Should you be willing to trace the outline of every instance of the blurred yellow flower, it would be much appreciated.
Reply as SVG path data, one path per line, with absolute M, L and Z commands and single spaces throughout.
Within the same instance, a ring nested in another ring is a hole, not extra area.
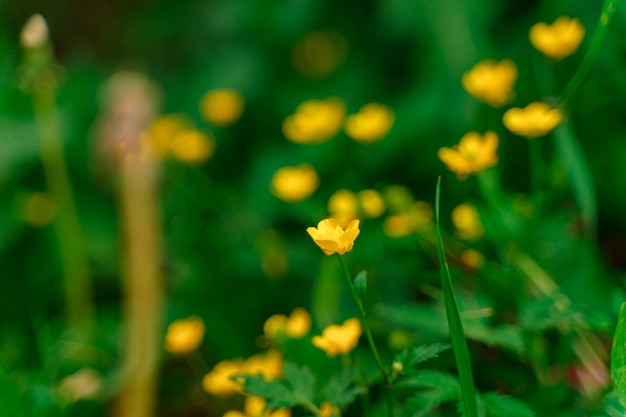
M 261 397 L 247 396 L 244 405 L 244 412 L 233 410 L 226 412 L 222 417 L 291 417 L 291 410 L 288 408 L 283 408 L 275 410 L 270 410 L 266 409 L 267 401 Z
M 359 225 L 359 220 L 352 220 L 344 230 L 337 220 L 333 218 L 329 218 L 319 222 L 317 228 L 308 226 L 307 231 L 315 243 L 322 249 L 325 254 L 330 256 L 335 253 L 342 255 L 352 250 L 356 237 L 360 234 Z
M 488 131 L 482 136 L 477 132 L 470 132 L 461 138 L 458 145 L 456 145 L 451 148 L 443 147 L 438 152 L 438 156 L 446 165 L 449 170 L 456 172 L 459 179 L 463 180 L 470 174 L 476 173 L 494 165 L 499 161 L 496 153 L 498 146 L 498 137 L 495 132 Z
M 56 215 L 57 209 L 56 205 L 46 193 L 40 192 L 34 192 L 26 197 L 21 208 L 21 215 L 24 221 L 28 224 L 35 227 L 43 227 L 50 223 Z
M 585 29 L 578 19 L 561 16 L 551 25 L 541 22 L 532 26 L 529 32 L 530 41 L 534 47 L 546 56 L 559 60 L 576 52 L 577 49 L 585 35 Z
M 296 112 L 285 119 L 282 126 L 283 133 L 289 141 L 299 144 L 316 144 L 321 143 L 330 139 L 336 135 L 340 129 L 345 115 L 345 104 L 341 99 L 334 97 L 323 100 L 309 100 L 304 102 L 297 107 Z
M 462 76 L 462 84 L 466 91 L 477 99 L 486 103 L 494 107 L 499 107 L 511 101 L 514 96 L 513 87 L 517 79 L 517 68 L 514 62 L 508 59 L 498 62 L 491 60 L 484 60 L 475 65 L 471 70 L 465 72 Z
M 552 107 L 545 103 L 541 102 L 534 102 L 523 108 L 512 108 L 506 111 L 503 116 L 503 123 L 508 130 L 517 135 L 531 138 L 543 136 L 553 130 L 562 121 L 562 114 L 560 110 Z
M 484 232 L 483 226 L 480 217 L 479 213 L 475 206 L 469 203 L 462 203 L 453 209 L 451 216 L 453 224 L 457 231 L 457 235 L 460 239 L 469 240 L 475 240 L 479 239 L 483 236 Z
M 275 172 L 272 178 L 270 190 L 272 194 L 286 202 L 290 203 L 294 203 L 302 201 L 308 198 L 319 186 L 319 178 L 314 168 L 308 164 L 301 164 L 294 167 L 289 166 L 281 168 Z
M 313 78 L 322 78 L 330 74 L 343 63 L 347 50 L 347 43 L 344 37 L 338 32 L 331 30 L 322 30 L 307 34 L 293 49 L 292 58 L 292 62 L 296 70 L 303 75 Z
M 360 321 L 355 318 L 349 318 L 341 325 L 330 325 L 323 330 L 321 336 L 314 336 L 312 342 L 314 346 L 325 351 L 330 358 L 342 354 L 346 354 L 353 350 L 357 345 L 362 331 Z
M 155 154 L 160 157 L 164 157 L 168 155 L 170 151 L 170 144 L 173 137 L 180 132 L 191 128 L 191 122 L 187 117 L 177 114 L 162 115 L 152 124 L 148 132 L 149 141 Z
M 165 349 L 169 352 L 176 355 L 183 355 L 195 350 L 196 350 L 201 343 L 205 333 L 205 326 L 203 321 L 198 317 L 193 316 L 186 319 L 179 319 L 174 321 L 168 326 L 165 341 Z
M 330 403 L 325 401 L 320 406 L 320 413 L 321 417 L 325 417 L 340 416 L 340 410 L 338 407 L 334 406 Z
M 200 113 L 210 123 L 217 126 L 227 126 L 232 124 L 239 119 L 244 109 L 245 104 L 243 96 L 237 91 L 230 89 L 216 89 L 208 92 L 203 96 L 200 102 Z
M 346 118 L 345 125 L 345 131 L 351 138 L 358 142 L 367 143 L 378 141 L 384 138 L 392 127 L 395 120 L 395 114 L 391 108 L 378 103 L 369 103 L 360 108 L 358 113 L 350 115 Z
M 212 155 L 216 146 L 214 137 L 194 129 L 187 129 L 177 132 L 172 138 L 169 147 L 173 157 L 183 162 L 194 164 L 199 164 L 204 162 L 209 159 Z
M 384 200 L 382 196 L 378 191 L 371 189 L 367 189 L 359 192 L 357 196 L 361 207 L 363 212 L 367 217 L 372 218 L 376 218 L 381 216 L 384 212 L 386 208 Z
M 388 185 L 383 190 L 383 195 L 387 206 L 390 211 L 395 212 L 403 212 L 409 209 L 412 204 L 414 200 L 412 195 L 410 191 L 405 186 L 401 185 Z
M 241 366 L 240 373 L 247 375 L 261 375 L 266 381 L 270 381 L 274 379 L 282 376 L 283 368 L 283 359 L 281 353 L 278 351 L 273 349 L 264 353 L 256 354 L 251 356 L 244 361 Z
M 428 202 L 420 201 L 416 201 L 408 210 L 388 216 L 383 223 L 383 230 L 385 234 L 391 237 L 403 237 L 413 233 L 418 232 L 432 226 L 432 221 L 434 214 L 432 207 Z
M 343 226 L 347 226 L 347 224 L 358 217 L 358 202 L 356 194 L 351 191 L 344 189 L 340 189 L 334 193 L 328 200 L 327 207 L 330 217 L 335 218 Z
M 205 375 L 202 381 L 203 389 L 210 394 L 222 397 L 227 397 L 242 391 L 242 384 L 234 381 L 232 377 L 242 373 L 241 370 L 243 364 L 243 360 L 239 358 L 237 359 L 220 361 L 211 371 Z
M 484 262 L 484 256 L 478 251 L 474 249 L 465 249 L 461 254 L 460 260 L 463 264 L 469 268 L 474 269 L 479 269 L 483 266 Z
M 264 324 L 264 334 L 269 339 L 275 339 L 284 334 L 291 338 L 296 339 L 304 337 L 310 330 L 312 321 L 308 312 L 302 308 L 296 308 L 291 313 L 289 317 L 281 314 L 276 314 L 269 317 Z

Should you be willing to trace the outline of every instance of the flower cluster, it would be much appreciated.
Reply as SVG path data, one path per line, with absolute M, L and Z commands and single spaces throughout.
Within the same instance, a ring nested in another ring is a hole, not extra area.
M 394 124 L 395 115 L 392 109 L 379 103 L 369 103 L 360 108 L 358 113 L 347 116 L 344 128 L 346 133 L 353 139 L 358 142 L 367 143 L 378 141 L 384 138 Z
M 270 189 L 273 195 L 288 203 L 296 203 L 307 199 L 319 187 L 319 179 L 316 171 L 310 164 L 301 164 L 295 167 L 289 166 L 281 168 L 275 172 L 272 178 Z
M 282 128 L 284 136 L 292 142 L 299 144 L 308 144 L 310 145 L 322 143 L 332 138 L 340 131 L 345 114 L 345 105 L 343 101 L 336 97 L 331 97 L 324 100 L 308 100 L 299 105 L 294 113 L 286 118 L 283 123 Z

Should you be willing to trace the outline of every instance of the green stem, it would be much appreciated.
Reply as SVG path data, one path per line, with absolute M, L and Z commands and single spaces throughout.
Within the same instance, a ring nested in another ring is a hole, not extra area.
M 609 23 L 615 12 L 618 0 L 605 0 L 602 10 L 598 25 L 595 31 L 589 48 L 581 64 L 564 89 L 559 98 L 557 105 L 561 105 L 569 100 L 581 83 L 591 66 L 599 50 L 599 48 L 607 32 Z
M 61 131 L 58 120 L 54 94 L 52 88 L 43 88 L 33 93 L 33 99 L 34 111 L 39 131 L 41 159 L 45 177 L 50 194 L 57 207 L 57 212 L 54 222 L 55 232 L 57 236 L 64 278 L 63 283 L 64 296 L 69 326 L 76 327 L 81 332 L 89 329 L 93 323 L 93 309 L 89 271 L 87 263 L 81 228 L 76 211 L 69 177 L 66 166 L 61 137 Z
M 342 255 L 338 254 L 337 255 L 352 297 L 354 302 L 358 309 L 360 314 L 361 323 L 367 339 L 380 371 L 382 377 L 386 384 L 388 416 L 393 417 L 393 401 L 391 391 L 391 387 L 392 383 L 386 370 L 382 363 L 378 350 L 376 346 L 370 329 L 368 324 L 366 312 L 353 284 L 351 277 L 344 259 Z

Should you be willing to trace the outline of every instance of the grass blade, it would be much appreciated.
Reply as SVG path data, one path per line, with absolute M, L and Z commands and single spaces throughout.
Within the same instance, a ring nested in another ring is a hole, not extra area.
M 437 182 L 435 207 L 436 219 L 437 248 L 440 267 L 440 271 L 445 304 L 449 329 L 460 381 L 462 401 L 466 417 L 478 417 L 477 403 L 468 348 L 455 296 L 443 246 L 439 221 L 440 191 L 441 176 Z

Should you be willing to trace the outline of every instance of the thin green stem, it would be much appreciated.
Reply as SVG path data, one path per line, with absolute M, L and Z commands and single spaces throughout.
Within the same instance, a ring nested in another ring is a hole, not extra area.
M 366 312 L 353 284 L 350 274 L 344 259 L 341 254 L 337 254 L 341 266 L 353 300 L 359 311 L 362 327 L 378 366 L 382 377 L 386 384 L 388 416 L 393 417 L 393 401 L 391 391 L 391 387 L 392 383 L 388 373 L 383 365 L 377 348 L 374 341 L 367 319 Z
M 605 0 L 597 27 L 592 38 L 591 44 L 581 64 L 564 89 L 559 98 L 557 105 L 562 105 L 567 102 L 578 88 L 589 70 L 599 50 L 601 44 L 607 32 L 609 24 L 615 12 L 618 0 Z

